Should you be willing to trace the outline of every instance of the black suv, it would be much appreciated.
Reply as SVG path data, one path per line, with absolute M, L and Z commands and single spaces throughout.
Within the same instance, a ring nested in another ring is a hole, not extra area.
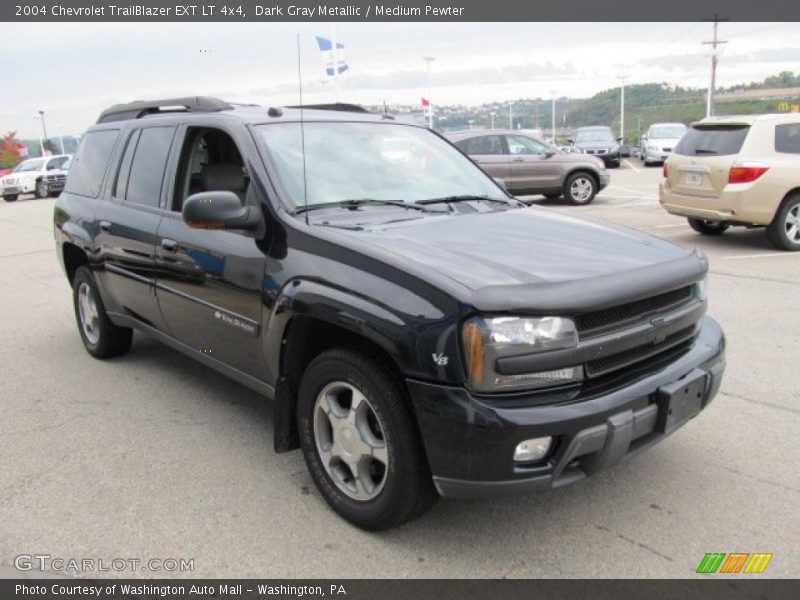
M 470 498 L 565 485 L 584 478 L 663 438 L 707 406 L 719 388 L 724 365 L 724 337 L 717 323 L 705 315 L 705 260 L 695 253 L 638 232 L 518 202 L 446 140 L 426 128 L 346 105 L 266 109 L 199 97 L 119 105 L 106 110 L 83 137 L 54 213 L 57 250 L 73 290 L 79 333 L 88 352 L 101 359 L 128 351 L 136 328 L 274 400 L 274 448 L 280 452 L 300 447 L 321 494 L 340 515 L 361 527 L 375 530 L 395 526 L 423 513 L 437 497 Z

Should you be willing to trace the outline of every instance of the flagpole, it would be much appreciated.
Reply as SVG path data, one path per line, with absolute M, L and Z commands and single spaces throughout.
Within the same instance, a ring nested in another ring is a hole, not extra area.
M 339 83 L 338 74 L 339 68 L 338 51 L 336 33 L 336 23 L 331 23 L 331 39 L 332 49 L 333 71 L 334 80 L 335 100 L 338 104 L 340 97 Z

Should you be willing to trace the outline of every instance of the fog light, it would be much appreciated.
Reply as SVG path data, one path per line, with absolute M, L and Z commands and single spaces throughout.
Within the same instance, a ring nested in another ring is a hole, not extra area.
M 552 437 L 533 438 L 523 441 L 516 446 L 514 453 L 514 462 L 531 462 L 538 461 L 545 457 L 551 447 L 552 441 Z

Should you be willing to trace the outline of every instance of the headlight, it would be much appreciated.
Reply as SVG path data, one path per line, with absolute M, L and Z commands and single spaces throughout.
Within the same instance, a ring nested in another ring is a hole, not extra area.
M 658 151 L 659 149 L 657 146 L 653 145 L 648 145 L 647 148 L 647 150 L 654 151 Z
M 567 366 L 546 371 L 507 374 L 497 373 L 497 360 L 503 358 L 533 354 L 577 347 L 578 335 L 573 320 L 562 317 L 474 317 L 463 325 L 462 336 L 468 383 L 472 389 L 488 392 L 538 388 L 577 382 L 583 379 L 583 368 L 579 366 Z

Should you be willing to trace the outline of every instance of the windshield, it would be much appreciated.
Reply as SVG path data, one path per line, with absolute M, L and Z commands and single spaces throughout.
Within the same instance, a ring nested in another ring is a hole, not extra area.
M 352 122 L 311 122 L 304 124 L 305 162 L 308 206 L 367 199 L 408 203 L 452 196 L 485 196 L 490 199 L 508 200 L 501 189 L 469 160 L 436 135 L 423 128 L 396 124 Z M 274 165 L 283 188 L 296 209 L 305 205 L 303 178 L 303 143 L 299 123 L 282 123 L 257 126 L 258 131 L 266 147 L 269 159 Z
M 678 139 L 682 137 L 686 131 L 687 127 L 681 125 L 679 126 L 669 126 L 653 127 L 650 132 L 649 139 Z
M 588 130 L 586 131 L 578 131 L 576 139 L 576 143 L 587 142 L 611 142 L 615 141 L 612 133 L 608 130 Z
M 18 165 L 14 168 L 13 172 L 19 172 L 36 171 L 41 169 L 44 163 L 44 159 L 37 159 L 33 160 L 25 161 Z

